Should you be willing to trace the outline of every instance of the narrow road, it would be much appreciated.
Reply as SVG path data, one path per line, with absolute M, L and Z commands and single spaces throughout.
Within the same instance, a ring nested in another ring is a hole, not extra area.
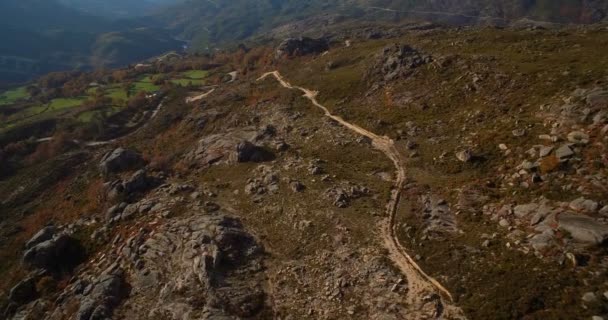
M 93 147 L 102 146 L 114 143 L 139 131 L 143 128 L 147 126 L 152 119 L 155 118 L 162 108 L 164 103 L 166 99 L 163 98 L 152 113 L 150 117 L 141 121 L 147 121 L 144 123 L 140 123 L 134 126 L 140 125 L 140 127 L 131 132 L 124 135 L 120 137 L 114 139 L 101 141 L 82 141 L 74 140 L 75 144 L 80 144 L 86 147 Z M 51 137 L 41 138 L 35 141 L 39 143 L 52 141 L 55 138 Z
M 216 90 L 216 88 L 212 88 L 212 89 L 205 93 L 195 96 L 191 97 L 187 97 L 185 101 L 187 103 L 191 103 L 202 99 L 206 97 L 212 93 Z
M 410 256 L 400 243 L 396 235 L 396 214 L 401 195 L 406 179 L 406 172 L 403 158 L 396 148 L 393 140 L 385 136 L 380 136 L 363 128 L 348 122 L 338 116 L 334 115 L 324 106 L 315 99 L 319 92 L 292 85 L 284 79 L 278 71 L 264 73 L 258 80 L 262 80 L 272 75 L 283 87 L 301 91 L 308 100 L 315 106 L 321 109 L 327 117 L 339 123 L 351 131 L 371 139 L 373 147 L 382 152 L 393 162 L 396 169 L 396 177 L 390 199 L 386 206 L 386 218 L 381 224 L 381 236 L 389 253 L 389 257 L 406 277 L 408 284 L 407 302 L 411 311 L 411 319 L 465 319 L 464 314 L 460 309 L 452 305 L 452 297 L 449 291 L 433 278 L 426 274 Z

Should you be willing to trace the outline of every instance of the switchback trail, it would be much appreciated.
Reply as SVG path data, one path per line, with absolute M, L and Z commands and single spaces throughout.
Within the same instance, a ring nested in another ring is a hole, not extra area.
M 386 217 L 381 226 L 381 236 L 389 253 L 389 257 L 406 277 L 408 284 L 407 302 L 411 310 L 410 319 L 464 319 L 463 311 L 451 304 L 452 297 L 449 291 L 433 278 L 426 274 L 410 256 L 400 243 L 396 235 L 396 213 L 406 178 L 406 171 L 403 158 L 396 148 L 393 140 L 386 136 L 380 136 L 363 128 L 348 122 L 338 116 L 334 115 L 324 106 L 315 99 L 319 92 L 292 85 L 284 79 L 278 71 L 264 73 L 257 81 L 273 76 L 283 87 L 301 91 L 310 102 L 324 112 L 325 116 L 339 123 L 351 131 L 371 139 L 373 147 L 382 152 L 393 162 L 396 169 L 396 177 L 390 199 L 386 206 Z

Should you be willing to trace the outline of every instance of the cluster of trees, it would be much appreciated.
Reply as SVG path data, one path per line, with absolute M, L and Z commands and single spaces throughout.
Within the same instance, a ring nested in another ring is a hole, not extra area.
M 271 65 L 275 62 L 274 57 L 274 48 L 262 46 L 250 49 L 241 44 L 235 52 L 221 52 L 214 54 L 212 60 L 213 64 L 230 66 L 241 74 L 246 74 L 255 69 Z
M 110 79 L 108 72 L 102 70 L 98 70 L 93 72 L 53 72 L 41 77 L 33 84 L 27 87 L 28 94 L 34 99 L 45 103 L 57 97 L 76 97 L 84 95 L 92 82 L 105 83 Z

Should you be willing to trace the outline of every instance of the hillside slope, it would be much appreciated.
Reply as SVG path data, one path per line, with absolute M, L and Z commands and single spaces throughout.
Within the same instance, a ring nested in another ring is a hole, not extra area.
M 139 28 L 138 22 L 111 22 L 103 18 L 87 14 L 67 7 L 54 0 L 8 0 L 0 3 L 0 34 L 2 41 L 0 45 L 0 83 L 25 81 L 34 76 L 54 71 L 124 65 L 172 50 L 179 49 L 183 43 L 173 39 L 171 35 L 160 28 Z
M 142 16 L 149 14 L 153 11 L 165 6 L 171 5 L 181 1 L 182 0 L 58 0 L 63 4 L 68 7 L 93 15 L 103 16 L 111 19 L 126 18 Z
M 373 38 L 354 29 L 327 39 L 292 39 L 279 46 L 258 47 L 213 55 L 174 56 L 150 65 L 80 74 L 48 75 L 33 88 L 19 88 L 0 94 L 0 109 L 6 120 L 0 134 L 0 278 L 0 312 L 7 319 L 339 319 L 475 319 L 516 320 L 608 319 L 608 126 L 608 57 L 602 51 L 608 44 L 607 25 L 560 27 L 556 29 L 508 27 L 452 27 L 388 24 L 375 26 Z
M 273 28 L 300 20 L 313 19 L 323 16 L 341 16 L 338 20 L 365 21 L 386 21 L 421 20 L 454 24 L 463 24 L 490 23 L 503 25 L 522 18 L 560 23 L 593 23 L 605 19 L 608 12 L 608 2 L 600 0 L 512 0 L 504 1 L 482 0 L 444 0 L 440 1 L 418 0 L 338 0 L 329 2 L 318 0 L 303 1 L 283 0 L 264 0 L 248 1 L 244 0 L 226 1 L 189 0 L 158 13 L 155 17 L 164 24 L 168 25 L 184 38 L 192 39 L 197 49 L 206 49 L 226 42 L 242 40 L 254 34 L 261 34 Z M 321 28 L 336 22 L 329 21 L 310 25 L 311 28 Z M 310 30 L 299 30 L 303 32 Z

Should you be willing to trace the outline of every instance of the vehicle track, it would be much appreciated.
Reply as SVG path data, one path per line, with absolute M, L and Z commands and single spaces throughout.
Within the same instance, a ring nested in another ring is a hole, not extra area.
M 449 291 L 436 280 L 425 273 L 411 257 L 400 243 L 396 234 L 396 214 L 402 190 L 406 181 L 406 171 L 403 158 L 396 148 L 393 140 L 386 136 L 380 136 L 363 128 L 348 122 L 338 116 L 334 115 L 324 106 L 315 99 L 319 92 L 292 85 L 284 79 L 278 71 L 264 73 L 257 81 L 273 76 L 284 88 L 298 90 L 315 106 L 321 109 L 325 115 L 350 130 L 371 139 L 373 147 L 382 152 L 393 162 L 396 169 L 396 177 L 389 201 L 386 206 L 386 218 L 381 224 L 381 236 L 389 253 L 389 257 L 406 277 L 408 284 L 407 302 L 411 312 L 409 316 L 410 319 L 465 319 L 462 310 L 452 305 L 452 297 Z

